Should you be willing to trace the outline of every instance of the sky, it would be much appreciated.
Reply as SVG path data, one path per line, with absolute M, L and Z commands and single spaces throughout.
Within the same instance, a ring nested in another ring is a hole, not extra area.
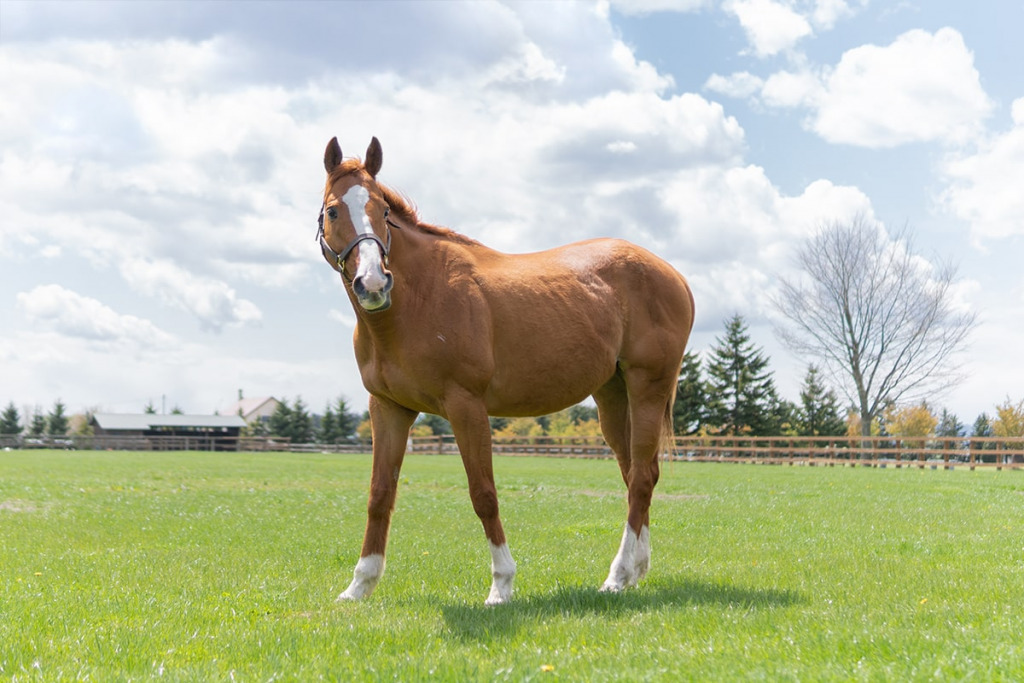
M 239 396 L 301 397 L 314 412 L 341 395 L 359 412 L 367 406 L 350 343 L 355 317 L 337 274 L 323 260 L 314 237 L 324 182 L 323 149 L 336 135 L 346 156 L 363 156 L 372 135 L 382 142 L 384 163 L 378 179 L 410 197 L 424 221 L 444 225 L 506 252 L 529 252 L 595 236 L 623 237 L 659 253 L 690 279 L 698 311 L 690 349 L 706 353 L 723 334 L 727 317 L 743 315 L 754 343 L 766 351 L 781 395 L 795 402 L 810 359 L 796 357 L 776 340 L 771 296 L 781 277 L 795 277 L 795 249 L 825 223 L 863 217 L 889 232 L 909 225 L 924 268 L 958 265 L 954 304 L 979 318 L 962 361 L 965 381 L 933 401 L 968 424 L 1003 401 L 1024 399 L 1024 107 L 1022 3 L 945 0 L 652 0 L 585 2 L 62 2 L 0 1 L 0 403 L 48 410 L 58 398 L 70 411 L 141 412 L 146 404 L 198 414 L 224 410 Z

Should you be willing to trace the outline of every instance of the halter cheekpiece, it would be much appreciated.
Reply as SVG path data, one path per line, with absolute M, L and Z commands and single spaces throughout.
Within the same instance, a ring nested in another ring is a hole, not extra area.
M 323 204 L 318 217 L 318 229 L 317 236 L 323 253 L 333 268 L 341 274 L 345 281 L 351 284 L 351 280 L 345 271 L 345 262 L 350 253 L 362 242 L 368 240 L 376 242 L 381 251 L 385 267 L 389 267 L 389 257 L 391 245 L 391 236 L 390 227 L 401 228 L 389 219 L 390 208 L 385 206 L 384 217 L 387 233 L 387 239 L 386 243 L 373 233 L 359 234 L 349 242 L 340 254 L 334 251 L 326 241 L 324 230 L 324 212 L 327 205 Z

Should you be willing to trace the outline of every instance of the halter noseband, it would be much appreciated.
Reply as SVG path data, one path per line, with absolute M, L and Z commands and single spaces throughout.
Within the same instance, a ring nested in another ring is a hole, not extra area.
M 323 204 L 318 219 L 318 231 L 317 236 L 323 253 L 333 268 L 341 274 L 345 281 L 351 284 L 351 280 L 348 276 L 345 269 L 345 262 L 350 253 L 362 242 L 368 240 L 376 242 L 381 251 L 385 267 L 389 266 L 389 256 L 391 244 L 391 236 L 390 227 L 401 228 L 389 219 L 390 208 L 386 206 L 384 216 L 387 233 L 387 239 L 386 243 L 373 233 L 359 234 L 347 244 L 340 254 L 334 251 L 326 241 L 324 231 L 324 212 L 327 205 Z

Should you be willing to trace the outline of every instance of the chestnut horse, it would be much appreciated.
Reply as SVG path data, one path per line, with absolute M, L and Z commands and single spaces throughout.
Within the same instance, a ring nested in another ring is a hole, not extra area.
M 626 241 L 599 238 L 532 254 L 505 255 L 445 228 L 424 224 L 403 197 L 375 180 L 382 164 L 382 147 L 374 137 L 364 160 L 344 159 L 336 137 L 327 144 L 324 160 L 327 178 L 318 236 L 325 259 L 339 272 L 356 314 L 355 355 L 369 397 L 373 457 L 366 532 L 353 579 L 339 600 L 359 599 L 371 593 L 384 572 L 387 537 L 409 432 L 419 413 L 442 415 L 450 422 L 468 479 L 470 498 L 489 542 L 493 582 L 486 604 L 501 604 L 510 598 L 516 568 L 500 521 L 492 464 L 490 416 L 535 416 L 557 412 L 592 395 L 597 405 L 602 433 L 615 454 L 628 492 L 628 514 L 621 542 L 601 590 L 618 591 L 635 585 L 647 572 L 650 560 L 649 507 L 659 472 L 658 454 L 665 433 L 671 434 L 673 400 L 684 351 L 692 326 L 695 306 L 686 280 L 665 261 Z

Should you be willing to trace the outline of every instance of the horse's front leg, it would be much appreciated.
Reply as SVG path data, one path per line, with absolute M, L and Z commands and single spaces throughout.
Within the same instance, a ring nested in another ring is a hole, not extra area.
M 496 605 L 508 601 L 512 594 L 516 565 L 509 550 L 499 516 L 497 497 L 493 473 L 490 423 L 483 402 L 468 398 L 462 400 L 450 401 L 446 407 L 467 475 L 470 495 L 474 509 L 481 521 L 489 543 L 492 561 L 491 567 L 492 585 L 486 601 L 486 605 Z
M 400 471 L 406 448 L 410 429 L 418 414 L 387 400 L 370 396 L 369 403 L 373 440 L 373 458 L 366 530 L 360 558 L 355 568 L 352 582 L 340 596 L 338 600 L 355 600 L 370 595 L 384 573 L 386 548 L 391 516 L 395 502 Z

